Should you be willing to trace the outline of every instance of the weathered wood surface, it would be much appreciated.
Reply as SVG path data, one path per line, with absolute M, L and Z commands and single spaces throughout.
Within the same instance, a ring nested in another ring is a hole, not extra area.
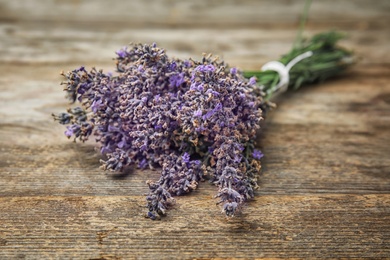
M 121 179 L 111 177 L 99 170 L 99 156 L 94 152 L 92 143 L 81 145 L 70 142 L 62 135 L 63 129 L 51 120 L 50 113 L 61 111 L 67 104 L 61 91 L 59 71 L 72 69 L 82 64 L 111 70 L 113 51 L 130 42 L 157 42 L 176 57 L 199 57 L 202 52 L 212 52 L 224 57 L 227 62 L 248 69 L 255 68 L 287 51 L 293 41 L 303 3 L 299 1 L 97 1 L 43 1 L 1 0 L 0 8 L 0 259 L 72 258 L 76 259 L 183 258 L 331 257 L 390 258 L 390 63 L 389 1 L 317 1 L 313 4 L 307 28 L 308 35 L 327 29 L 342 29 L 351 36 L 342 43 L 363 57 L 357 66 L 342 77 L 314 87 L 307 87 L 279 98 L 277 109 L 269 114 L 259 140 L 259 146 L 265 154 L 256 199 L 248 203 L 241 214 L 232 220 L 223 217 L 213 198 L 216 188 L 204 182 L 192 195 L 177 198 L 177 204 L 163 220 L 153 222 L 142 217 L 145 203 L 143 194 L 147 191 L 145 180 L 158 178 L 158 172 L 136 171 Z

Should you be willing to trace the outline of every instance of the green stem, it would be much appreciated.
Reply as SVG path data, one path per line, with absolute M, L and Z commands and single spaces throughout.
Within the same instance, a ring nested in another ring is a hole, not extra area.
M 293 48 L 299 48 L 302 42 L 302 36 L 307 19 L 309 11 L 311 4 L 312 1 L 310 0 L 306 0 L 304 7 L 304 11 L 302 16 L 300 20 L 300 24 L 298 32 L 294 43 Z

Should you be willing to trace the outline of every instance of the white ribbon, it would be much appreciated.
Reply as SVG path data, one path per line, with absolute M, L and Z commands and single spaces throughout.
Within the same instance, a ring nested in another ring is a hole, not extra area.
M 286 66 L 280 62 L 278 61 L 271 61 L 263 65 L 261 69 L 263 71 L 271 70 L 276 71 L 279 75 L 280 79 L 278 83 L 275 87 L 275 92 L 278 91 L 281 93 L 287 90 L 289 83 L 289 72 L 292 67 L 302 60 L 309 57 L 313 55 L 313 51 L 309 51 L 299 55 L 290 61 Z

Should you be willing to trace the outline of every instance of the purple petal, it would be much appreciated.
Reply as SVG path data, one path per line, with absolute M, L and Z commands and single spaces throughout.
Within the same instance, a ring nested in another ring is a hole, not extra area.
M 102 101 L 101 100 L 95 101 L 97 100 L 94 100 L 91 106 L 92 111 L 95 113 L 103 106 L 102 103 Z
M 117 51 L 116 50 L 116 54 L 117 54 L 119 58 L 125 58 L 127 53 L 127 47 L 123 47 L 123 48 Z
M 250 84 L 248 85 L 255 85 L 257 81 L 256 77 L 252 77 L 250 78 L 248 83 Z
M 139 162 L 138 167 L 142 169 L 144 169 L 148 166 L 148 162 L 145 158 Z
M 71 127 L 72 126 L 68 126 L 66 131 L 63 133 L 69 138 L 73 135 L 73 131 Z
M 202 116 L 202 111 L 203 110 L 199 109 L 195 111 L 194 114 L 195 117 L 199 117 Z
M 252 154 L 253 158 L 257 160 L 259 160 L 265 155 L 259 150 L 255 149 Z
M 190 159 L 190 155 L 186 152 L 182 155 L 182 158 L 183 162 L 188 163 L 189 163 Z

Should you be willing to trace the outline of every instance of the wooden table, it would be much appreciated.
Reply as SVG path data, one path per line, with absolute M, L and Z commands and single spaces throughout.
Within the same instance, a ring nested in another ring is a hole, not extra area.
M 114 178 L 99 169 L 99 156 L 95 153 L 92 143 L 82 145 L 73 143 L 63 136 L 64 128 L 54 122 L 49 114 L 60 112 L 68 105 L 61 90 L 59 71 L 73 69 L 81 65 L 113 70 L 113 52 L 129 42 L 156 42 L 167 50 L 171 56 L 200 58 L 202 52 L 212 52 L 221 56 L 229 63 L 244 69 L 254 69 L 288 51 L 295 36 L 304 1 L 169 1 L 48 1 L 0 0 L 0 259 L 31 259 L 54 258 L 60 259 L 201 258 L 357 257 L 390 258 L 390 30 L 390 1 L 317 1 L 313 3 L 306 30 L 307 36 L 334 28 L 347 32 L 349 38 L 341 43 L 354 50 L 361 60 L 352 70 L 337 79 L 286 94 L 277 100 L 278 108 L 270 113 L 258 142 L 265 155 L 256 198 L 248 203 L 239 216 L 226 220 L 215 203 L 216 188 L 206 182 L 189 196 L 178 197 L 176 206 L 160 222 L 144 219 L 145 207 L 146 179 L 158 179 L 159 171 L 136 171 L 124 178 Z

